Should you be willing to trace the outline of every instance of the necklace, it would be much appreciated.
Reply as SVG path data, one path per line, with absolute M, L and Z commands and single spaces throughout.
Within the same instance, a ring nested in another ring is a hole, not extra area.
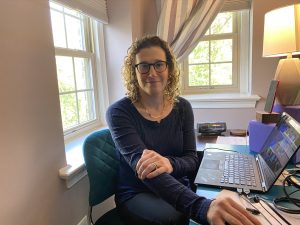
M 141 101 L 140 102 L 141 106 L 143 107 L 146 113 L 150 118 L 155 119 L 159 119 L 163 116 L 165 108 L 165 101 L 163 104 L 163 108 L 159 115 L 157 116 L 152 115 Z

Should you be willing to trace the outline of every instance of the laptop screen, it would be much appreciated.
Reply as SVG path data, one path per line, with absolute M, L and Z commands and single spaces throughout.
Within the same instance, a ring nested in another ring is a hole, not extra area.
M 290 159 L 298 149 L 300 144 L 300 125 L 291 117 L 287 113 L 283 113 L 281 120 L 275 127 L 265 143 L 262 151 L 260 154 L 265 161 L 268 166 L 274 173 L 277 178 L 287 164 Z

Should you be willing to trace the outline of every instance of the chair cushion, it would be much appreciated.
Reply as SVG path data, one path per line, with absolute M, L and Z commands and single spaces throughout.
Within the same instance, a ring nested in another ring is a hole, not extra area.
M 83 147 L 83 153 L 86 167 L 88 174 L 90 185 L 89 202 L 90 206 L 96 205 L 102 202 L 106 199 L 114 194 L 116 190 L 118 167 L 119 169 L 119 161 L 117 158 L 116 153 L 115 146 L 110 133 L 109 129 L 104 129 L 94 132 L 88 136 L 85 141 Z
M 114 208 L 106 213 L 96 221 L 95 225 L 125 225 L 121 220 L 120 216 L 118 212 L 117 208 Z

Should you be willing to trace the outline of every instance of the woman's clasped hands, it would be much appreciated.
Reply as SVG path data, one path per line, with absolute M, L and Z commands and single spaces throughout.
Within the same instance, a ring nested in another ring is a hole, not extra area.
M 141 179 L 142 180 L 146 178 L 150 179 L 155 177 L 163 173 L 172 173 L 173 169 L 173 168 L 168 158 L 164 157 L 156 152 L 152 150 L 145 149 L 143 152 L 141 157 L 136 166 L 136 171 L 138 175 L 139 179 Z

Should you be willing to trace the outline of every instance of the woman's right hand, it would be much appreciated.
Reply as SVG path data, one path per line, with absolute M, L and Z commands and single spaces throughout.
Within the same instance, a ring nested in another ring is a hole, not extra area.
M 210 206 L 207 214 L 207 218 L 208 222 L 212 225 L 223 225 L 227 224 L 234 225 L 261 225 L 261 224 L 255 216 L 251 214 L 244 208 L 236 202 L 231 198 L 226 196 L 221 196 L 213 200 Z

